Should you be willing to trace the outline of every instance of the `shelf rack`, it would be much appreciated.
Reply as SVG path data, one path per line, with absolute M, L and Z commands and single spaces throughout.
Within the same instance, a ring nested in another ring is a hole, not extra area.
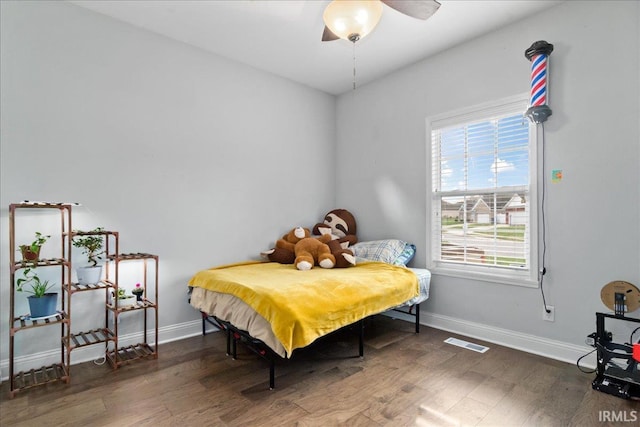
M 70 353 L 61 345 L 60 361 L 52 365 L 15 373 L 15 359 L 16 353 L 15 338 L 18 333 L 26 333 L 29 329 L 59 325 L 62 340 L 64 341 L 66 331 L 70 324 L 70 317 L 67 311 L 70 305 L 70 295 L 63 295 L 61 299 L 61 309 L 55 316 L 44 319 L 30 319 L 28 315 L 16 315 L 15 311 L 16 273 L 24 269 L 32 267 L 47 267 L 60 268 L 60 282 L 62 286 L 70 282 L 71 272 L 71 259 L 64 256 L 70 252 L 72 242 L 70 234 L 72 219 L 72 207 L 76 204 L 70 203 L 24 202 L 9 205 L 9 243 L 10 297 L 9 322 L 10 326 L 9 335 L 9 373 L 10 389 L 9 394 L 12 399 L 18 391 L 57 381 L 70 382 Z M 16 253 L 17 249 L 15 231 L 18 212 L 34 209 L 59 211 L 60 219 L 60 258 L 40 259 L 33 261 L 16 260 Z
M 110 341 L 114 339 L 115 335 L 113 331 L 108 327 L 108 316 L 105 311 L 104 322 L 104 326 L 86 331 L 73 332 L 70 321 L 66 332 L 62 339 L 63 345 L 69 353 L 75 349 L 98 344 L 104 344 L 106 350 Z M 69 304 L 68 315 L 72 318 L 72 307 L 71 302 L 75 294 L 91 291 L 104 291 L 103 298 L 105 305 L 108 300 L 108 291 L 112 286 L 103 279 L 98 282 L 93 284 L 66 283 L 63 287 L 63 291 L 68 297 L 70 302 Z M 113 250 L 117 252 L 119 248 L 119 232 L 103 230 L 97 231 L 82 231 L 72 230 L 67 233 L 72 241 L 75 237 L 82 236 L 103 236 L 105 251 Z M 71 258 L 71 252 L 69 251 L 66 257 Z
M 56 381 L 70 382 L 70 362 L 71 352 L 75 349 L 103 343 L 106 357 L 113 369 L 136 360 L 158 357 L 158 256 L 147 253 L 120 253 L 118 232 L 101 230 L 85 231 L 73 231 L 72 226 L 72 207 L 78 204 L 72 203 L 24 202 L 9 205 L 10 231 L 9 236 L 10 270 L 10 359 L 9 366 L 10 388 L 9 396 L 13 398 L 17 392 Z M 17 212 L 23 209 L 35 209 L 58 210 L 60 214 L 60 257 L 30 261 L 16 260 L 15 254 L 17 250 L 15 237 Z M 61 309 L 56 314 L 46 318 L 32 319 L 27 315 L 16 315 L 15 311 L 16 273 L 23 269 L 34 267 L 57 267 L 61 269 L 60 278 L 61 290 Z M 34 328 L 47 327 L 60 324 L 61 360 L 51 365 L 14 373 L 15 352 L 15 335 Z M 94 284 L 85 284 L 73 283 L 71 279 L 72 257 L 71 252 L 74 236 L 103 235 L 104 241 L 106 268 L 105 278 Z M 87 331 L 73 332 L 72 327 L 72 295 L 92 291 L 104 291 L 104 325 Z M 120 280 L 120 263 L 134 261 L 142 263 L 144 289 L 143 298 L 133 306 L 119 306 L 117 298 L 110 299 L 111 291 L 117 296 Z M 118 318 L 122 313 L 137 311 L 144 314 L 144 328 L 142 341 L 134 345 L 119 346 Z M 152 319 L 154 340 L 150 344 L 148 328 Z M 113 327 L 109 328 L 109 314 L 114 316 Z
M 131 306 L 119 306 L 117 297 L 106 304 L 107 311 L 112 313 L 114 317 L 114 336 L 112 340 L 113 347 L 107 350 L 106 355 L 109 362 L 114 369 L 138 359 L 151 358 L 158 359 L 158 273 L 159 269 L 158 262 L 158 256 L 147 253 L 128 253 L 123 254 L 117 253 L 107 253 L 107 274 L 105 282 L 114 289 L 117 296 L 121 262 L 137 261 L 143 263 L 143 282 L 144 291 L 142 300 Z M 124 346 L 119 345 L 118 331 L 119 325 L 118 318 L 122 313 L 143 311 L 143 341 L 134 345 Z M 151 310 L 153 314 L 154 338 L 153 345 L 149 344 L 148 335 L 149 318 Z M 111 281 L 111 266 L 113 267 L 114 277 Z M 150 279 L 150 270 L 154 271 Z M 152 283 L 151 292 L 149 287 Z

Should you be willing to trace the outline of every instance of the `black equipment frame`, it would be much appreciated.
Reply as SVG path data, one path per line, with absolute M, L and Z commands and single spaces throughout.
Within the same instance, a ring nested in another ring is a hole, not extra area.
M 610 336 L 605 329 L 605 318 L 616 319 L 629 322 L 640 323 L 640 319 L 627 317 L 622 314 L 613 314 L 596 312 L 596 333 L 595 344 L 597 351 L 597 358 L 596 377 L 592 383 L 592 388 L 625 399 L 640 400 L 640 372 L 639 363 L 632 358 L 632 346 L 611 342 Z M 623 369 L 611 360 L 627 360 L 627 367 Z

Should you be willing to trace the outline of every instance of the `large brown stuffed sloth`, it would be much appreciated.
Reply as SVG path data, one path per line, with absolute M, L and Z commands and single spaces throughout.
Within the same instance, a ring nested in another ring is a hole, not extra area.
M 332 239 L 327 234 L 319 237 L 320 238 L 310 237 L 310 230 L 302 227 L 298 227 L 293 229 L 281 239 L 276 242 L 276 247 L 283 250 L 292 251 L 295 255 L 294 263 L 297 269 L 303 271 L 312 269 L 315 264 L 323 268 L 333 268 L 336 263 L 336 258 L 332 255 L 327 243 Z
M 354 217 L 347 209 L 334 209 L 326 214 L 323 223 L 319 223 L 314 226 L 312 231 L 314 235 L 330 235 L 332 239 L 328 244 L 329 247 L 336 260 L 335 268 L 345 268 L 356 264 L 355 257 L 349 246 L 357 243 L 356 230 L 356 222 Z

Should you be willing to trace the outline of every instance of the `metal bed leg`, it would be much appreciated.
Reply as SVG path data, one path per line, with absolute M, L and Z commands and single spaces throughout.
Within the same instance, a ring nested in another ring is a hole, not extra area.
M 235 360 L 237 359 L 237 339 L 235 335 L 235 333 L 232 339 L 232 359 Z
M 363 358 L 364 352 L 364 320 L 360 320 L 359 344 L 359 356 Z
M 270 366 L 269 380 L 270 384 L 269 386 L 271 391 L 272 390 L 275 388 L 275 363 L 273 360 L 269 360 Z
M 206 313 L 201 311 L 202 321 L 202 336 L 206 335 L 206 323 L 210 324 L 219 330 L 223 330 L 226 329 L 223 325 L 223 324 L 218 321 L 218 319 L 213 316 L 211 316 Z
M 231 332 L 229 328 L 226 328 L 226 354 L 228 357 L 231 353 Z
M 420 304 L 416 304 L 415 307 L 415 332 L 417 335 L 420 331 Z

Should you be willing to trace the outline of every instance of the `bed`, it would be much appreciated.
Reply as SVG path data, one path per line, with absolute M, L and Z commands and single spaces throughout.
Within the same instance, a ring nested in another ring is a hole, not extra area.
M 388 239 L 361 243 L 352 246 L 358 262 L 355 266 L 344 269 L 328 269 L 314 268 L 308 271 L 299 271 L 294 266 L 270 262 L 250 261 L 199 271 L 189 280 L 190 304 L 202 313 L 203 321 L 208 320 L 227 333 L 227 353 L 236 357 L 236 344 L 241 342 L 270 363 L 270 388 L 274 388 L 274 361 L 279 358 L 290 358 L 296 349 L 305 347 L 320 338 L 342 328 L 356 326 L 359 333 L 359 355 L 363 357 L 363 320 L 370 316 L 393 310 L 402 311 L 415 316 L 416 332 L 419 332 L 419 304 L 429 297 L 430 276 L 429 270 L 405 267 L 415 253 L 415 246 L 400 240 Z

